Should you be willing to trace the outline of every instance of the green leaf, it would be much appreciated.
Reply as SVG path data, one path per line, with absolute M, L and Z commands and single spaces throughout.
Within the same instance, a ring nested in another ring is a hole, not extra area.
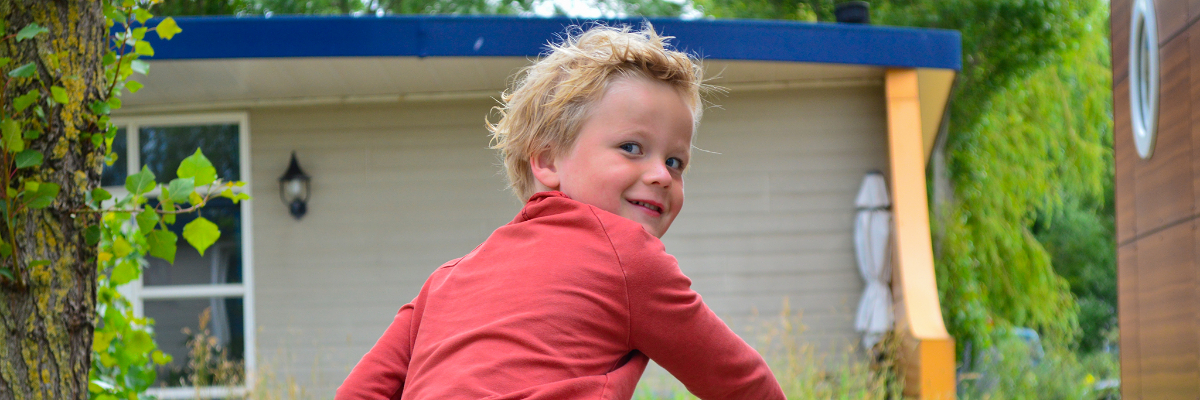
M 147 56 L 153 56 L 154 52 L 153 48 L 148 42 L 141 40 L 137 40 L 134 45 L 136 54 Z
M 178 238 L 175 234 L 169 231 L 155 230 L 150 232 L 146 237 L 147 242 L 150 248 L 149 255 L 163 259 L 170 263 L 174 262 L 176 251 L 176 245 Z
M 25 94 L 14 99 L 14 106 L 17 112 L 23 111 L 31 105 L 37 102 L 39 95 L 36 89 L 26 92 Z
M 198 217 L 184 227 L 183 234 L 184 238 L 203 256 L 205 250 L 214 243 L 220 236 L 220 231 L 216 225 L 203 217 Z
M 174 224 L 176 218 L 175 209 L 175 205 L 174 201 L 170 199 L 169 193 L 163 193 L 164 196 L 160 205 L 162 206 L 164 213 L 162 216 L 163 221 L 167 224 Z M 164 191 L 169 191 L 169 189 L 164 189 Z
M 0 276 L 2 276 L 10 280 L 14 280 L 14 278 L 11 272 L 8 268 L 0 268 Z
M 146 331 L 136 330 L 126 337 L 125 344 L 125 350 L 133 354 L 148 354 L 155 346 L 151 336 Z
M 104 14 L 107 19 L 117 23 L 121 23 L 124 24 L 127 20 L 125 13 L 121 10 L 114 7 L 105 7 Z
M 245 193 L 238 193 L 233 199 L 234 204 L 238 204 L 241 200 L 251 200 L 252 198 L 249 194 Z
M 133 174 L 127 177 L 125 186 L 128 191 L 136 195 L 144 194 L 155 187 L 155 176 L 152 171 L 149 170 L 147 166 L 143 166 L 142 170 L 139 173 Z
M 61 187 L 54 183 L 42 182 L 37 188 L 36 192 L 33 194 L 34 198 L 28 205 L 28 207 L 35 209 L 45 208 L 51 204 L 59 192 Z
M 9 243 L 5 242 L 0 242 L 0 257 L 7 257 L 12 254 L 12 247 Z
M 151 356 L 152 361 L 156 364 L 161 365 L 169 364 L 172 360 L 172 355 L 166 354 L 159 350 L 155 350 Z
M 148 11 L 146 9 L 138 8 L 133 11 L 134 18 L 140 23 L 143 24 L 149 19 L 154 16 Z M 137 28 L 144 30 L 146 28 Z
M 106 103 L 108 104 L 110 110 L 113 110 L 120 109 L 122 105 L 122 100 L 118 97 L 114 96 L 109 99 Z
M 92 348 L 96 352 L 101 352 L 108 349 L 112 341 L 116 336 L 116 332 L 107 332 L 95 331 Z M 92 381 L 91 385 L 95 385 L 99 388 L 103 388 L 107 385 L 108 389 L 112 386 L 102 382 L 96 383 L 98 381 Z
M 16 40 L 19 42 L 27 39 L 32 38 L 39 34 L 50 32 L 47 28 L 42 27 L 35 23 L 31 23 L 19 31 L 16 36 Z
M 118 237 L 114 239 L 112 247 L 113 247 L 114 256 L 118 258 L 125 257 L 132 253 L 133 249 L 131 245 L 124 237 Z
M 15 78 L 27 78 L 32 77 L 36 74 L 37 70 L 35 63 L 31 62 L 19 67 L 9 72 L 8 76 Z
M 179 28 L 175 20 L 171 17 L 167 17 L 160 22 L 156 27 L 156 31 L 161 39 L 169 40 L 176 34 L 183 31 Z
M 100 241 L 101 235 L 100 229 L 98 225 L 88 226 L 85 230 L 85 239 L 88 246 L 94 246 Z
M 57 103 L 64 104 L 68 103 L 69 98 L 65 89 L 65 88 L 58 86 L 52 86 L 51 88 L 52 96 Z
M 23 135 L 24 140 L 25 139 L 34 140 L 40 137 L 40 132 L 36 130 L 26 130 Z
M 40 209 L 45 208 L 52 204 L 54 199 L 53 197 L 42 196 L 38 196 L 33 198 L 26 206 L 32 209 Z
M 89 392 L 94 393 L 99 393 L 108 390 L 113 390 L 114 386 L 99 379 L 94 379 L 89 382 Z M 104 342 L 104 346 L 98 349 L 97 350 L 96 344 L 100 339 L 94 339 L 93 344 L 93 350 L 96 352 L 100 352 L 106 350 L 112 339 L 111 338 Z
M 51 261 L 43 259 L 36 259 L 38 260 L 33 260 L 29 262 L 28 266 L 31 268 L 51 265 Z
M 123 285 L 137 278 L 139 272 L 137 263 L 128 259 L 123 260 L 114 267 L 111 277 L 112 282 L 118 285 Z
M 204 198 L 200 196 L 197 192 L 192 192 L 188 194 L 187 201 L 192 204 L 202 206 L 204 205 Z
M 189 177 L 185 178 L 181 177 L 173 180 L 169 183 L 169 198 L 176 202 L 181 203 L 187 201 L 190 194 L 194 193 L 194 178 Z
M 41 165 L 43 162 L 43 155 L 38 151 L 30 149 L 26 149 L 17 154 L 15 158 L 17 169 Z
M 108 103 L 99 101 L 94 101 L 90 107 L 93 113 L 97 115 L 107 115 L 111 113 L 111 108 Z
M 24 142 L 22 138 L 20 124 L 16 120 L 6 119 L 2 122 L 0 122 L 0 146 L 1 146 L 11 152 L 19 152 L 24 150 Z
M 102 62 L 103 66 L 110 66 L 116 63 L 117 59 L 116 53 L 112 51 L 106 51 L 102 58 Z
M 196 152 L 183 160 L 177 170 L 177 176 L 184 178 L 194 178 L 194 186 L 199 187 L 207 185 L 215 181 L 216 177 L 216 172 L 211 162 L 207 159 L 198 147 Z
M 139 213 L 136 219 L 139 229 L 142 234 L 148 234 L 155 226 L 159 220 L 158 214 L 152 208 L 146 205 L 143 212 Z
M 102 188 L 96 188 L 91 191 L 92 200 L 98 203 L 109 199 L 113 197 L 108 191 Z
M 149 64 L 142 60 L 132 60 L 131 67 L 132 71 L 139 73 L 144 75 L 148 73 L 149 68 Z
M 0 57 L 0 67 L 6 66 L 7 64 L 11 62 L 11 58 L 7 57 Z
M 135 93 L 145 86 L 137 81 L 130 80 L 125 83 L 126 89 L 131 93 Z

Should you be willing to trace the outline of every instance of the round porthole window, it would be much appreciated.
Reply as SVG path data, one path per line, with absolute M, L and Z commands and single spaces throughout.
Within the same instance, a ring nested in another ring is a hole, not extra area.
M 1139 156 L 1144 159 L 1151 158 L 1154 149 L 1158 116 L 1159 90 L 1159 63 L 1156 19 L 1152 0 L 1135 0 L 1132 11 L 1129 51 L 1129 92 L 1133 138 Z

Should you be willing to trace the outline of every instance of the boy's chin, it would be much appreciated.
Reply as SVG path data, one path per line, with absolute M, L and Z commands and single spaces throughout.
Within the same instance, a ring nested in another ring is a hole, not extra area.
M 661 239 L 661 238 L 666 232 L 668 227 L 659 228 L 646 223 L 641 223 L 643 229 L 652 235 L 656 237 Z

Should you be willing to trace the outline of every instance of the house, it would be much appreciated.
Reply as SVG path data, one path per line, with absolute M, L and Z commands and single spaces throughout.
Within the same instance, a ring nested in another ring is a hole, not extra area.
M 212 202 L 203 213 L 222 227 L 221 241 L 202 256 L 181 244 L 176 265 L 154 264 L 130 291 L 138 312 L 156 319 L 160 347 L 182 359 L 185 325 L 196 329 L 198 313 L 211 310 L 210 330 L 257 378 L 264 369 L 296 380 L 308 393 L 329 394 L 377 339 L 399 307 L 413 298 L 432 269 L 467 252 L 515 215 L 521 203 L 509 192 L 483 122 L 514 74 L 579 19 L 550 18 L 425 16 L 373 18 L 335 17 L 212 18 L 178 19 L 183 32 L 169 42 L 157 42 L 144 89 L 127 97 L 114 118 L 123 128 L 118 150 L 125 157 L 104 174 L 107 186 L 147 164 L 167 180 L 177 161 L 199 145 L 225 178 L 243 180 L 254 200 L 237 204 Z M 825 350 L 859 342 L 853 321 L 865 283 L 856 266 L 853 233 L 856 194 L 865 174 L 877 170 L 887 177 L 895 222 L 893 298 L 911 395 L 932 399 L 954 394 L 954 345 L 943 325 L 934 281 L 924 174 L 962 58 L 957 32 L 848 24 L 652 19 L 657 31 L 675 37 L 675 47 L 702 56 L 712 83 L 725 89 L 712 97 L 697 136 L 684 209 L 663 241 L 709 305 L 740 333 L 760 316 L 777 316 L 786 301 L 804 316 L 805 339 Z M 295 219 L 280 198 L 280 179 L 293 154 L 312 182 L 305 215 Z M 193 396 L 192 388 L 157 389 L 164 398 Z M 228 395 L 229 388 L 205 388 L 206 395 Z

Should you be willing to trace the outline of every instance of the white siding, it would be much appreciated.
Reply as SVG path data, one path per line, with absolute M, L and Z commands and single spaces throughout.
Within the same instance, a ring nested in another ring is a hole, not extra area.
M 489 148 L 483 121 L 492 101 L 448 103 L 412 103 L 360 106 L 262 109 L 251 111 L 254 192 L 256 293 L 260 359 L 277 379 L 294 378 L 315 397 L 327 397 L 384 330 L 397 309 L 414 296 L 430 272 L 444 261 L 461 256 L 514 216 L 520 205 L 508 191 L 495 154 Z M 886 141 L 882 87 L 735 93 L 715 100 L 721 107 L 708 109 L 695 145 L 721 155 L 696 151 L 687 177 L 686 206 L 663 241 L 713 309 L 738 330 L 761 321 L 751 318 L 754 309 L 765 318 L 776 315 L 786 295 L 794 311 L 803 311 L 808 337 L 823 346 L 853 343 L 852 317 L 862 285 L 854 264 L 851 231 L 854 195 L 864 172 L 886 167 Z M 294 222 L 278 198 L 277 182 L 292 149 L 314 182 L 308 215 Z

